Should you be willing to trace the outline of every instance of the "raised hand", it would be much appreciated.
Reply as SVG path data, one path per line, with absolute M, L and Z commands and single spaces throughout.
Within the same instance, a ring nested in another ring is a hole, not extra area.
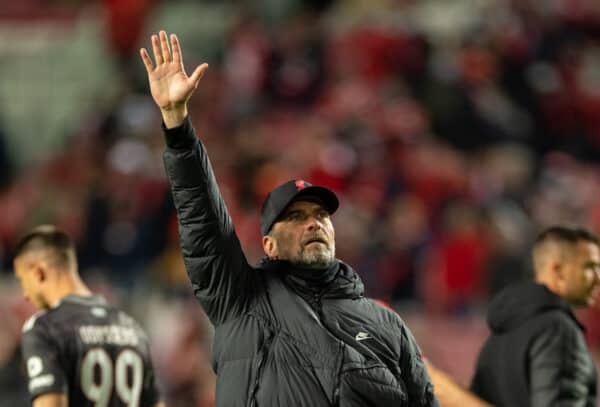
M 201 78 L 208 67 L 206 63 L 199 65 L 189 77 L 186 73 L 183 64 L 179 42 L 175 34 L 171 34 L 170 38 L 171 48 L 169 46 L 166 31 L 160 31 L 158 36 L 153 34 L 151 38 L 155 62 L 154 65 L 145 47 L 141 49 L 140 53 L 148 74 L 149 83 L 152 97 L 160 109 L 167 129 L 180 125 L 187 114 L 187 108 L 186 103 L 198 85 Z

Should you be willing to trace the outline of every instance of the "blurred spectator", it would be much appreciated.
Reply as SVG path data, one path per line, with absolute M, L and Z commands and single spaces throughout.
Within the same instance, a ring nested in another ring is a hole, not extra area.
M 3 127 L 0 121 L 0 190 L 6 188 L 14 175 L 13 162 L 10 156 L 9 146 L 7 145 L 6 138 Z
M 104 10 L 107 38 L 108 44 L 121 66 L 122 70 L 128 70 L 132 63 L 132 57 L 137 55 L 137 46 L 144 31 L 148 17 L 154 6 L 155 0 L 102 0 L 103 12 Z
M 308 107 L 313 103 L 319 95 L 325 80 L 324 61 L 324 39 L 319 23 L 318 16 L 311 12 L 306 11 L 291 16 L 280 26 L 281 30 L 273 40 L 273 48 L 266 67 L 266 90 L 273 106 Z
M 21 326 L 34 309 L 31 305 L 22 299 L 19 287 L 4 278 L 0 278 L 0 292 L 2 292 L 0 304 L 0 405 L 20 407 L 29 406 L 29 396 L 27 388 L 26 369 L 22 362 L 20 347 Z
M 208 407 L 214 405 L 214 388 L 216 379 L 211 367 L 210 358 L 210 347 L 212 331 L 206 317 L 191 297 L 179 299 L 172 299 L 167 302 L 157 300 L 149 305 L 155 312 L 149 334 L 154 340 L 154 349 L 156 368 L 163 386 L 166 404 L 170 406 L 185 407 Z

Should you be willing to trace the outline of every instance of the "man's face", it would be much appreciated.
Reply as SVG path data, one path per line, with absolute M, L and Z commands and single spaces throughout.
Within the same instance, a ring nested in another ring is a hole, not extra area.
M 42 295 L 40 271 L 35 269 L 36 267 L 36 263 L 28 260 L 25 255 L 24 257 L 19 257 L 15 259 L 14 264 L 15 276 L 19 281 L 23 290 L 24 295 L 28 300 L 32 302 L 35 307 L 39 309 L 46 309 L 50 307 Z
M 562 296 L 566 301 L 575 306 L 589 306 L 594 304 L 597 295 L 600 282 L 600 248 L 592 242 L 581 241 L 574 245 L 572 256 L 567 257 L 564 265 L 565 271 L 564 275 L 565 279 L 565 289 Z
M 303 200 L 293 202 L 273 226 L 270 235 L 275 241 L 274 252 L 270 254 L 270 257 L 288 261 L 297 264 L 314 267 L 323 267 L 331 265 L 335 259 L 335 235 L 329 212 L 320 204 L 316 202 Z

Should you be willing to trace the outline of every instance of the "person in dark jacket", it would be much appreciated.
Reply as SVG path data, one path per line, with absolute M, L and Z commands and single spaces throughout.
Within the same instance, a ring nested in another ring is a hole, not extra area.
M 335 258 L 334 230 L 330 216 L 338 208 L 338 199 L 332 191 L 301 180 L 292 180 L 273 190 L 265 200 L 261 215 L 262 244 L 266 255 L 265 260 L 255 267 L 248 264 L 216 182 L 206 151 L 197 138 L 187 114 L 186 103 L 208 66 L 202 63 L 188 78 L 184 70 L 177 36 L 162 32 L 152 36 L 154 62 L 144 48 L 140 52 L 148 73 L 151 93 L 162 114 L 167 146 L 163 158 L 178 215 L 181 248 L 194 293 L 214 326 L 213 367 L 217 375 L 216 398 L 218 406 L 380 406 L 438 406 L 420 351 L 410 331 L 396 313 L 363 296 L 363 283 L 351 267 Z
M 444 373 L 432 366 L 428 366 L 439 398 L 444 406 L 483 406 L 482 400 L 495 406 L 518 407 L 574 406 L 589 407 L 596 406 L 597 390 L 597 371 L 583 335 L 583 328 L 573 313 L 572 308 L 593 305 L 600 282 L 600 251 L 598 238 L 590 232 L 584 229 L 555 226 L 544 230 L 536 240 L 533 249 L 534 281 L 521 283 L 505 288 L 490 304 L 488 318 L 491 334 L 480 351 L 471 387 L 473 394 L 461 388 Z

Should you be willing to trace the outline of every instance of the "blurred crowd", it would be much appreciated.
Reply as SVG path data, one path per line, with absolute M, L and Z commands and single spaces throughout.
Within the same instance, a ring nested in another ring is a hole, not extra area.
M 333 188 L 341 198 L 341 208 L 334 217 L 338 257 L 353 265 L 364 280 L 368 294 L 426 318 L 464 318 L 481 311 L 494 293 L 529 272 L 529 245 L 539 228 L 556 223 L 580 224 L 600 233 L 600 3 L 594 0 L 386 1 L 294 1 L 280 19 L 268 19 L 246 6 L 230 5 L 236 11 L 219 50 L 190 105 L 191 117 L 207 149 L 238 234 L 251 263 L 260 260 L 259 204 L 271 188 L 289 178 L 302 178 Z M 3 371 L 17 369 L 18 327 L 32 310 L 21 302 L 11 275 L 11 251 L 20 233 L 34 225 L 51 222 L 68 231 L 78 242 L 81 273 L 97 289 L 141 318 L 155 343 L 156 362 L 167 402 L 174 406 L 211 406 L 214 381 L 210 368 L 210 327 L 191 296 L 179 251 L 175 214 L 162 167 L 163 144 L 158 113 L 149 96 L 137 50 L 147 42 L 158 0 L 105 1 L 107 39 L 122 75 L 120 92 L 110 106 L 79 117 L 61 150 L 21 167 L 12 162 L 0 132 L 0 255 L 2 266 L 0 322 L 0 389 L 19 389 Z M 590 343 L 600 349 L 599 308 L 583 314 Z M 188 71 L 205 59 L 192 44 L 181 42 Z M 83 2 L 55 2 L 76 10 Z M 177 33 L 178 26 L 160 27 Z

